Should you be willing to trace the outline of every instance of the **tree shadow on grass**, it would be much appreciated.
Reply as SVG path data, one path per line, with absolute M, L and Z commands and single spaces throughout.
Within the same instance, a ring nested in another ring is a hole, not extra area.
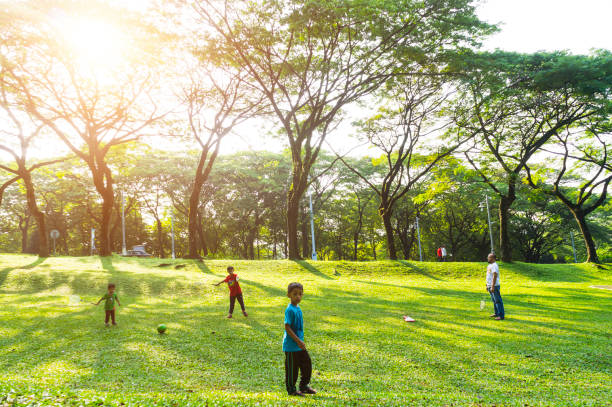
M 533 264 L 517 262 L 511 263 L 502 263 L 502 274 L 504 269 L 519 275 L 527 277 L 533 280 L 553 282 L 584 282 L 593 279 L 592 271 L 584 268 L 579 264 Z
M 100 257 L 101 264 L 104 270 L 108 271 L 109 273 L 113 274 L 117 272 L 117 270 L 114 266 L 112 260 L 112 256 L 103 256 L 105 257 Z
M 204 262 L 199 260 L 195 260 L 194 263 L 198 268 L 201 272 L 208 274 L 214 274 L 208 266 Z
M 41 264 L 47 260 L 47 258 L 45 257 L 38 257 L 35 261 L 27 265 L 20 267 L 8 267 L 1 270 L 0 271 L 0 287 L 3 285 L 10 272 L 17 269 L 31 269 Z
M 404 260 L 399 260 L 398 262 L 409 268 L 417 273 L 427 277 L 435 280 L 442 281 L 441 279 L 436 277 L 431 274 L 428 273 L 423 269 L 419 267 Z
M 248 280 L 240 277 L 240 281 L 256 287 L 267 293 L 272 296 L 276 296 L 285 297 L 287 294 L 285 290 L 278 288 L 270 286 L 265 285 L 254 281 L 252 280 Z
M 290 260 L 292 261 L 300 266 L 304 269 L 313 274 L 316 276 L 329 280 L 334 280 L 333 278 L 325 274 L 315 267 L 307 262 L 303 260 Z

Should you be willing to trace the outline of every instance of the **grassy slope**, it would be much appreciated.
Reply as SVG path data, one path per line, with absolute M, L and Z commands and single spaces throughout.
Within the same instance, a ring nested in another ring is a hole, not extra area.
M 8 400 L 24 404 L 37 402 L 47 405 L 87 404 L 132 405 L 234 405 L 238 404 L 291 405 L 296 401 L 284 395 L 281 345 L 283 311 L 288 301 L 284 294 L 286 284 L 297 279 L 305 285 L 304 310 L 307 342 L 314 363 L 313 386 L 322 392 L 299 403 L 310 405 L 569 405 L 604 405 L 612 399 L 612 292 L 588 288 L 593 284 L 612 284 L 609 265 L 599 270 L 590 265 L 502 265 L 502 293 L 509 319 L 500 323 L 486 318 L 491 311 L 490 299 L 484 312 L 479 309 L 479 301 L 488 297 L 483 288 L 484 264 L 472 263 L 344 262 L 232 261 L 240 277 L 250 318 L 235 314 L 234 320 L 226 320 L 227 289 L 210 285 L 226 276 L 224 270 L 231 261 L 208 261 L 204 263 L 176 260 L 175 264 L 187 264 L 181 269 L 155 267 L 161 260 L 78 258 L 52 258 L 42 261 L 30 256 L 0 255 L 0 373 L 0 405 Z M 117 328 L 103 328 L 103 308 L 86 305 L 100 297 L 108 280 L 116 281 L 121 301 Z M 69 306 L 68 295 L 80 294 L 85 305 Z M 157 323 L 167 323 L 170 333 L 162 336 L 154 332 Z M 406 313 L 418 321 L 408 325 L 401 318 Z

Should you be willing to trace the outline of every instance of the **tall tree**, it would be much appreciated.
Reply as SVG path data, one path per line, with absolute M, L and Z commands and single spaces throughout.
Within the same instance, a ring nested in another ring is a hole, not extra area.
M 113 172 L 105 157 L 113 147 L 137 140 L 144 130 L 160 118 L 155 100 L 151 93 L 155 86 L 152 51 L 143 44 L 162 43 L 149 41 L 158 33 L 135 16 L 123 10 L 113 9 L 105 2 L 92 2 L 85 7 L 59 2 L 39 2 L 32 0 L 29 4 L 31 12 L 22 13 L 23 8 L 16 9 L 13 16 L 19 29 L 28 36 L 28 45 L 17 59 L 13 58 L 8 70 L 15 79 L 25 109 L 41 123 L 49 127 L 60 140 L 89 167 L 96 190 L 103 200 L 100 229 L 100 255 L 111 255 L 111 221 L 114 201 Z M 93 41 L 114 40 L 114 43 L 90 44 L 75 42 L 79 34 Z M 116 21 L 117 14 L 121 16 L 121 27 L 130 27 L 129 32 L 121 30 Z M 66 27 L 80 27 L 82 32 L 66 31 Z M 130 48 L 118 51 L 122 44 L 129 44 Z M 104 30 L 104 33 L 89 30 Z
M 195 7 L 202 19 L 213 31 L 205 31 L 210 37 L 210 46 L 220 50 L 214 53 L 245 71 L 253 85 L 268 101 L 288 142 L 292 156 L 292 178 L 287 197 L 287 227 L 290 258 L 299 258 L 298 227 L 301 199 L 309 184 L 310 169 L 316 161 L 322 146 L 344 108 L 379 88 L 388 78 L 396 74 L 409 75 L 424 72 L 424 67 L 431 68 L 435 59 L 458 44 L 469 44 L 492 28 L 478 20 L 471 0 L 372 2 L 293 0 L 258 0 L 246 3 L 211 0 L 198 0 Z
M 260 113 L 265 109 L 261 99 L 251 97 L 253 92 L 243 78 L 241 73 L 229 64 L 215 67 L 208 63 L 201 61 L 191 73 L 191 84 L 184 90 L 183 101 L 186 107 L 190 135 L 197 143 L 200 149 L 198 161 L 189 196 L 188 216 L 189 258 L 200 258 L 200 246 L 198 242 L 204 243 L 203 239 L 199 239 L 201 228 L 200 197 L 203 186 L 209 176 L 220 148 L 222 140 L 232 131 L 234 127 Z
M 592 56 L 574 56 L 561 53 L 539 53 L 528 55 L 497 51 L 493 53 L 465 54 L 461 68 L 464 72 L 469 72 L 461 89 L 458 108 L 458 131 L 477 134 L 473 147 L 466 154 L 468 161 L 479 173 L 482 179 L 499 196 L 499 225 L 501 256 L 502 261 L 512 261 L 509 228 L 510 208 L 517 197 L 516 189 L 526 164 L 536 156 L 548 141 L 564 128 L 601 113 L 609 103 L 606 98 L 611 88 L 612 58 L 609 53 L 598 53 Z
M 11 74 L 11 62 L 6 59 L 7 52 L 6 47 L 0 46 L 0 108 L 2 112 L 0 118 L 5 124 L 0 132 L 0 150 L 9 154 L 13 159 L 12 165 L 6 165 L 0 164 L 0 168 L 12 174 L 14 176 L 0 186 L 0 205 L 3 193 L 9 185 L 19 180 L 24 184 L 28 209 L 28 224 L 29 216 L 33 216 L 36 221 L 38 233 L 38 256 L 43 257 L 48 257 L 49 253 L 45 214 L 39 209 L 36 196 L 36 190 L 32 178 L 32 173 L 37 169 L 61 161 L 61 159 L 48 160 L 31 164 L 28 155 L 33 144 L 40 141 L 40 134 L 45 125 L 35 124 L 32 117 L 19 108 L 19 104 L 14 91 L 16 84 Z
M 343 159 L 344 163 L 368 185 L 369 185 L 379 198 L 379 212 L 385 229 L 389 259 L 397 260 L 394 229 L 392 224 L 393 212 L 397 203 L 419 182 L 423 181 L 440 161 L 454 152 L 457 148 L 469 139 L 460 134 L 446 140 L 446 145 L 442 145 L 442 141 L 437 138 L 449 122 L 443 121 L 434 122 L 434 118 L 439 115 L 445 105 L 448 95 L 440 91 L 441 86 L 438 81 L 427 78 L 405 79 L 392 84 L 392 89 L 384 95 L 378 113 L 370 119 L 360 123 L 360 130 L 370 143 L 382 152 L 382 156 L 375 160 L 375 165 L 385 166 L 380 179 L 372 179 L 370 174 L 364 174 Z
M 606 115 L 600 122 L 589 123 L 586 128 L 578 129 L 579 134 L 574 134 L 569 126 L 562 132 L 557 133 L 554 138 L 556 146 L 551 146 L 548 153 L 561 156 L 561 166 L 558 170 L 541 166 L 538 172 L 527 166 L 528 182 L 533 188 L 537 188 L 557 198 L 567 207 L 574 217 L 581 231 L 587 251 L 587 262 L 599 262 L 595 243 L 587 220 L 587 216 L 606 203 L 609 185 L 612 181 L 612 159 L 610 149 L 612 142 L 612 124 Z

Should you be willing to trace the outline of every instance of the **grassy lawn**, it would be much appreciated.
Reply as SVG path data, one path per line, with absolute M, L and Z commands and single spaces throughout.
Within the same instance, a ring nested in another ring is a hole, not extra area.
M 488 319 L 493 307 L 484 288 L 484 263 L 472 263 L 227 261 L 145 260 L 97 257 L 40 259 L 22 255 L 0 255 L 0 405 L 166 405 L 171 406 L 222 405 L 474 405 L 478 406 L 609 405 L 612 398 L 612 291 L 595 289 L 588 286 L 612 284 L 611 266 L 596 267 L 589 265 L 501 265 L 502 294 L 508 319 L 500 322 Z M 303 304 L 306 340 L 313 362 L 313 386 L 321 393 L 300 401 L 285 395 L 281 344 L 287 283 L 300 280 L 305 286 Z M 226 276 L 225 267 L 232 263 L 240 277 L 249 317 L 236 312 L 232 320 L 227 320 L 228 288 L 211 286 Z M 107 281 L 115 281 L 122 306 L 118 311 L 118 327 L 104 328 L 102 306 L 88 305 L 104 294 Z M 160 322 L 169 326 L 167 335 L 158 335 L 155 329 Z M 81 305 L 69 305 L 70 294 L 80 295 Z M 410 315 L 418 321 L 412 324 L 404 322 L 401 315 Z M 480 310 L 480 300 L 487 299 L 486 310 Z M 166 267 L 156 267 L 161 263 L 173 263 Z

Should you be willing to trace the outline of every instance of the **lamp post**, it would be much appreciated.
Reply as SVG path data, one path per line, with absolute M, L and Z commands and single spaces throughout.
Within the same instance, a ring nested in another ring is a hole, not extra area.
M 311 258 L 316 261 L 317 259 L 316 247 L 315 243 L 314 224 L 313 208 L 312 201 L 312 191 L 313 190 L 309 189 L 309 202 L 310 212 L 311 230 L 312 252 Z
M 574 263 L 577 263 L 577 258 L 575 246 L 573 231 L 570 231 L 571 242 L 573 251 Z
M 121 205 L 122 215 L 122 255 L 125 256 L 127 255 L 126 244 L 125 222 L 125 198 L 123 190 L 121 192 L 121 199 L 122 207 Z
M 480 209 L 483 210 L 483 203 L 485 207 L 486 206 L 488 222 L 488 224 L 490 239 L 491 253 L 495 253 L 494 248 L 494 246 L 492 228 L 491 223 L 492 225 L 490 214 L 489 204 L 488 195 L 485 195 L 485 203 L 481 202 L 479 205 Z

